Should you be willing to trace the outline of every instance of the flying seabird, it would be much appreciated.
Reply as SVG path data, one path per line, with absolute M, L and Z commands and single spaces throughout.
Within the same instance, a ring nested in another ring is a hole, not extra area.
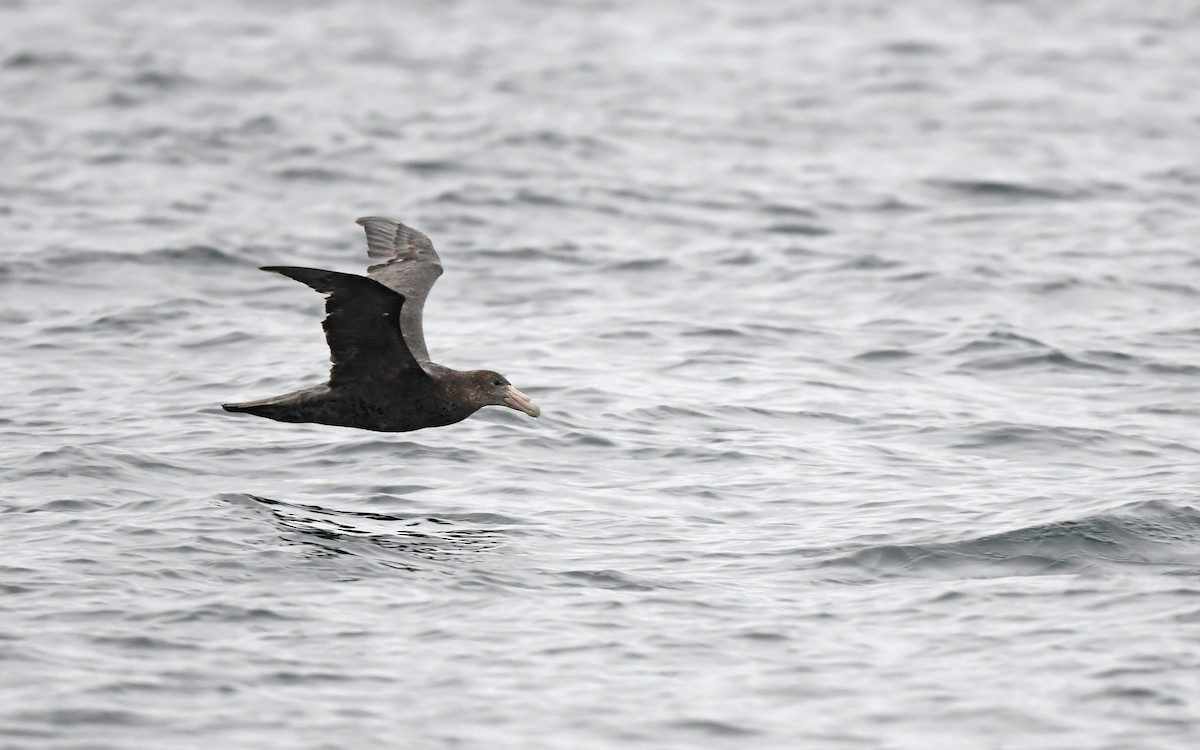
M 356 222 L 365 228 L 369 256 L 380 261 L 368 268 L 368 276 L 292 266 L 270 266 L 260 269 L 285 275 L 327 295 L 323 326 L 333 362 L 328 382 L 288 394 L 249 402 L 224 404 L 225 411 L 244 412 L 284 422 L 309 422 L 388 432 L 401 432 L 458 423 L 485 405 L 503 405 L 538 418 L 541 409 L 500 374 L 487 370 L 459 371 L 431 362 L 424 339 L 422 314 L 427 294 L 444 269 L 427 235 L 385 217 L 363 217 Z

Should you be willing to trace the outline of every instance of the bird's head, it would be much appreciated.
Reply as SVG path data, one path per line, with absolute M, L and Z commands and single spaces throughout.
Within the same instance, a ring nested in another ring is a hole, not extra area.
M 539 417 L 540 409 L 528 396 L 511 385 L 505 377 L 496 372 L 484 370 L 477 370 L 469 373 L 474 392 L 481 405 L 501 405 L 523 412 L 534 418 Z

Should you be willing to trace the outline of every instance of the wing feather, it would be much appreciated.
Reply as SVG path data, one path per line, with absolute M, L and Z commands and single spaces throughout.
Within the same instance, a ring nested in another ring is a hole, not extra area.
M 368 268 L 369 277 L 403 296 L 405 301 L 400 319 L 400 329 L 409 350 L 418 362 L 427 364 L 430 360 L 423 333 L 423 308 L 430 289 L 443 272 L 441 261 L 429 238 L 419 231 L 384 217 L 364 217 L 357 220 L 366 232 L 369 257 L 382 261 Z
M 407 371 L 424 373 L 401 334 L 400 322 L 406 302 L 403 295 L 367 277 L 325 270 L 299 267 L 272 266 L 261 269 L 290 277 L 326 294 L 326 317 L 322 323 L 331 355 L 330 386 L 336 386 L 348 382 L 384 381 L 393 379 Z

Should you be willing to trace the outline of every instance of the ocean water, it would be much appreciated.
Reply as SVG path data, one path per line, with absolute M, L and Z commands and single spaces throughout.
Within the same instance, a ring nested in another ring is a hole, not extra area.
M 0 748 L 1193 748 L 1200 739 L 1200 149 L 1200 13 L 1186 4 L 1099 2 L 558 2 L 523 0 L 150 3 L 3 0 L 0 20 Z M 449 367 L 498 369 L 544 408 L 540 421 L 492 407 L 453 427 L 384 435 L 226 414 L 218 406 L 320 383 L 329 371 L 318 294 L 255 267 L 289 263 L 363 273 L 367 260 L 358 215 L 390 215 L 430 234 L 447 268 L 425 307 L 431 355 Z

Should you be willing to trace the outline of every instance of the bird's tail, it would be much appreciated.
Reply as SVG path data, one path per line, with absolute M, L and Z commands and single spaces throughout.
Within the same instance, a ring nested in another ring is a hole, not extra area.
M 276 420 L 294 422 L 315 421 L 311 413 L 314 408 L 319 408 L 329 393 L 328 383 L 289 393 L 252 401 L 221 404 L 226 411 L 238 413 L 247 413 Z
M 269 410 L 278 401 L 278 397 L 269 398 L 252 401 L 236 403 L 228 403 L 222 404 L 223 409 L 229 412 L 242 413 L 248 413 L 263 416 L 267 416 L 264 412 Z

